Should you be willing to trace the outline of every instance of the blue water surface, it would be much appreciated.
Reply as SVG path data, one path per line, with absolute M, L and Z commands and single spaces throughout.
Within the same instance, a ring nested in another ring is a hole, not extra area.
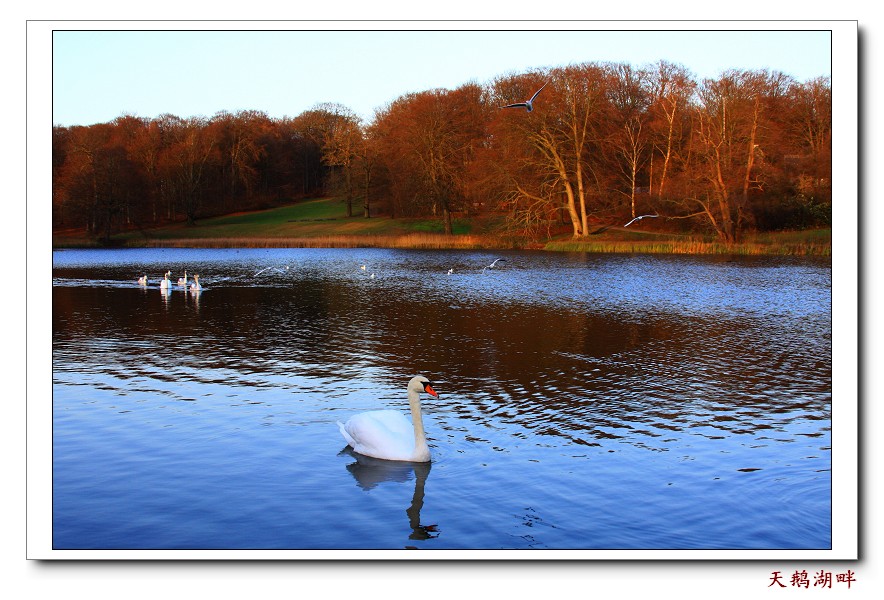
M 832 379 L 831 262 L 811 259 L 560 254 L 539 252 L 408 251 L 368 249 L 126 249 L 53 252 L 52 311 L 53 548 L 58 549 L 224 549 L 639 550 L 828 549 L 832 539 L 831 427 Z M 407 409 L 405 385 L 415 373 L 429 377 L 441 398 L 423 397 L 424 420 L 433 459 L 429 464 L 396 463 L 362 457 L 349 450 L 335 423 L 367 409 Z M 202 291 L 159 287 L 166 269 L 177 278 L 199 273 Z

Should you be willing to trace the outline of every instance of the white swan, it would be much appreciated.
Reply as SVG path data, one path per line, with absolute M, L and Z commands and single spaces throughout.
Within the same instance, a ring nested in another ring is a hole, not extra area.
M 160 286 L 162 291 L 170 288 L 171 282 L 169 279 L 170 274 L 171 276 L 171 271 L 167 271 L 164 275 L 164 279 L 162 280 Z
M 142 286 L 147 286 L 148 282 L 147 276 L 145 275 L 144 275 L 138 279 L 138 284 Z
M 191 284 L 190 289 L 192 292 L 196 292 L 201 290 L 201 286 L 199 283 L 199 277 L 198 273 L 193 275 L 194 282 Z
M 525 108 L 527 112 L 533 111 L 533 103 L 536 98 L 540 92 L 544 89 L 548 82 L 536 91 L 532 97 L 524 102 L 509 104 L 505 106 L 501 106 L 500 108 Z
M 438 398 L 438 396 L 428 379 L 422 376 L 416 376 L 410 380 L 407 389 L 412 418 L 412 423 L 398 411 L 392 410 L 371 411 L 354 415 L 345 424 L 337 423 L 344 438 L 355 452 L 375 458 L 398 461 L 423 462 L 431 461 L 424 430 L 419 396 L 422 391 Z
M 184 273 L 184 277 L 178 279 L 178 285 L 184 287 L 186 287 L 187 283 L 187 272 L 185 269 Z

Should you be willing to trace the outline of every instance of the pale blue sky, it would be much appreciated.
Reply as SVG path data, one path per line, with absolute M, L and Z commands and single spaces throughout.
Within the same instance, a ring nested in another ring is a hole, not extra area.
M 364 119 L 370 119 L 375 110 L 405 93 L 435 88 L 453 88 L 472 80 L 484 84 L 501 75 L 583 62 L 617 61 L 639 66 L 661 60 L 683 64 L 699 78 L 714 77 L 727 68 L 779 70 L 801 81 L 831 74 L 831 43 L 829 31 L 707 31 L 232 31 L 57 31 L 53 35 L 53 123 L 68 126 L 110 121 L 123 114 L 152 118 L 167 112 L 182 117 L 211 116 L 220 111 L 259 110 L 274 118 L 295 116 L 323 101 L 346 105 Z

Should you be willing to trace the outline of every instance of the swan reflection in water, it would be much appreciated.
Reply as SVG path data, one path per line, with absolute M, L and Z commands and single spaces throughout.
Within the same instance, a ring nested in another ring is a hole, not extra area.
M 194 307 L 198 312 L 200 303 L 200 297 L 202 292 L 202 288 L 197 289 L 191 289 L 189 293 L 185 293 L 185 297 L 192 298 Z
M 423 540 L 435 538 L 439 535 L 435 525 L 421 525 L 420 520 L 420 513 L 423 506 L 425 485 L 431 466 L 431 462 L 415 462 L 393 461 L 373 458 L 356 453 L 348 445 L 338 454 L 353 457 L 355 461 L 347 465 L 347 469 L 356 480 L 357 484 L 365 491 L 370 491 L 379 484 L 385 482 L 405 483 L 413 478 L 415 482 L 414 492 L 410 506 L 406 510 L 411 532 L 408 539 L 417 540 Z

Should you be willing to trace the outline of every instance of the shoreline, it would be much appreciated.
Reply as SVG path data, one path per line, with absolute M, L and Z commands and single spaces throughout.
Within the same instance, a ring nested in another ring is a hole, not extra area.
M 376 248 L 435 250 L 537 250 L 555 252 L 642 254 L 810 256 L 831 257 L 831 242 L 810 241 L 750 241 L 729 245 L 719 242 L 694 239 L 622 240 L 552 240 L 542 243 L 521 243 L 517 240 L 490 239 L 484 236 L 466 235 L 449 236 L 426 234 L 406 234 L 397 236 L 341 236 L 257 238 L 253 237 L 219 238 L 188 238 L 128 240 L 108 245 L 82 240 L 63 242 L 53 240 L 53 250 L 76 249 L 173 248 Z
M 189 227 L 179 221 L 151 228 L 133 229 L 113 235 L 109 244 L 89 236 L 84 229 L 60 229 L 52 233 L 52 249 L 149 248 L 375 248 L 441 250 L 532 250 L 595 253 L 831 256 L 832 235 L 830 228 L 765 232 L 746 232 L 741 243 L 727 245 L 708 233 L 687 233 L 663 228 L 657 223 L 650 223 L 640 229 L 608 225 L 583 238 L 573 238 L 568 231 L 555 231 L 539 240 L 506 230 L 503 216 L 479 218 L 454 218 L 454 234 L 443 234 L 441 223 L 436 219 L 346 216 L 344 204 L 334 198 L 321 198 L 255 211 L 234 213 L 201 219 L 198 225 Z

